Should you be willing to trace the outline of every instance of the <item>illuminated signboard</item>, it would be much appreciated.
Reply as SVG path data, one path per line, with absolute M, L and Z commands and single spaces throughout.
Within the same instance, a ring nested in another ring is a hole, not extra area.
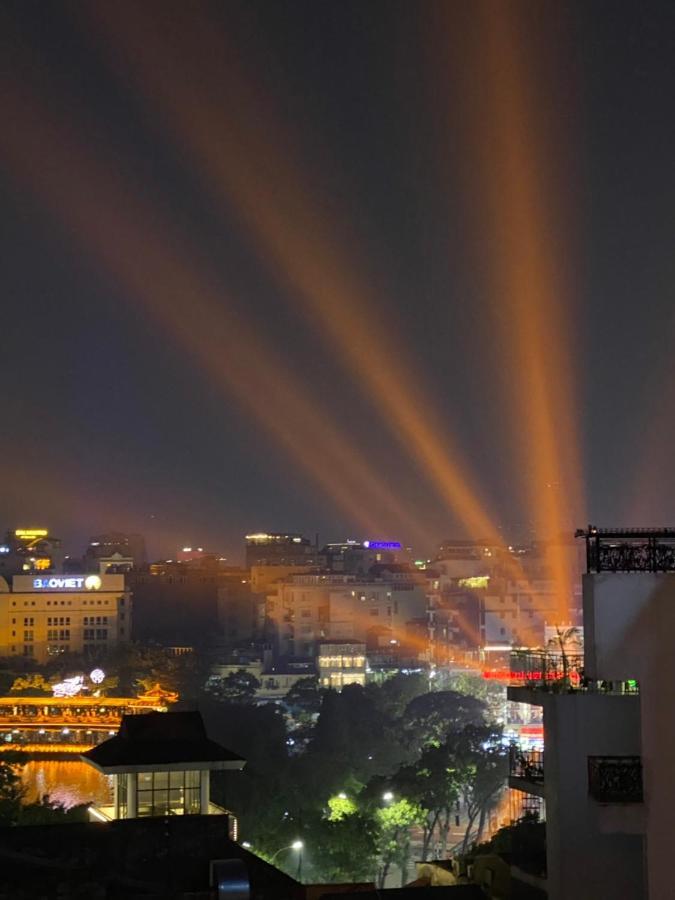
M 368 540 L 363 542 L 363 546 L 368 549 L 389 550 L 398 550 L 402 549 L 401 543 L 397 541 L 370 541 Z
M 100 590 L 102 585 L 102 581 L 99 575 L 91 575 L 87 576 L 54 576 L 34 578 L 32 583 L 34 590 L 61 590 L 65 591 L 72 590 Z
M 16 529 L 14 533 L 16 538 L 24 540 L 34 540 L 37 538 L 47 537 L 49 533 L 47 529 Z

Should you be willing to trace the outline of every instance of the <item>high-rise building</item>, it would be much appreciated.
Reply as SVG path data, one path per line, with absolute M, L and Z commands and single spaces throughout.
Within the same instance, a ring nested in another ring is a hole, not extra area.
M 93 562 L 93 570 L 98 571 L 98 561 L 116 556 L 133 560 L 133 567 L 137 569 L 147 565 L 147 557 L 145 540 L 142 535 L 133 533 L 129 534 L 113 531 L 91 537 L 85 553 L 85 563 L 89 569 Z
M 10 576 L 22 574 L 59 571 L 62 563 L 61 542 L 58 538 L 51 536 L 47 528 L 18 528 L 7 532 L 4 540 L 0 545 L 0 576 Z
M 245 563 L 247 568 L 266 565 L 288 566 L 303 565 L 316 565 L 318 557 L 316 545 L 298 533 L 285 533 L 261 532 L 246 535 L 246 556 Z

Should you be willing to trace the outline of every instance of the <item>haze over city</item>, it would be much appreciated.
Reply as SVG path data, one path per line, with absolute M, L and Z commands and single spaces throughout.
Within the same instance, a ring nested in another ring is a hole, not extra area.
M 447 536 L 482 536 L 488 524 L 508 541 L 556 533 L 592 521 L 665 522 L 673 500 L 673 478 L 662 468 L 674 425 L 662 411 L 672 400 L 672 181 L 664 177 L 673 137 L 672 117 L 662 114 L 662 93 L 673 76 L 672 5 L 586 4 L 237 3 L 2 3 L 2 103 L 5 115 L 0 161 L 3 202 L 3 368 L 6 386 L 2 450 L 12 467 L 3 498 L 8 522 L 43 523 L 75 544 L 108 527 L 142 531 L 158 557 L 194 541 L 237 559 L 242 532 L 295 528 L 328 539 L 393 537 L 426 553 Z

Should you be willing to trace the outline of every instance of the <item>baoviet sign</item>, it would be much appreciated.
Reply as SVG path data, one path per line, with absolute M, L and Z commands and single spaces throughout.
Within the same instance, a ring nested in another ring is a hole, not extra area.
M 12 583 L 12 593 L 20 593 L 73 592 L 124 591 L 124 576 L 119 574 L 103 575 L 94 574 L 72 575 L 62 575 L 46 574 L 38 576 L 14 576 Z
M 102 585 L 101 577 L 97 575 L 91 575 L 87 576 L 59 576 L 39 577 L 33 579 L 33 588 L 36 590 L 48 589 L 46 590 L 100 590 Z

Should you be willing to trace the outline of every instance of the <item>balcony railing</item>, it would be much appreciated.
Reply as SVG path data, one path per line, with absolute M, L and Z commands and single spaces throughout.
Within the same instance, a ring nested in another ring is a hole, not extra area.
M 506 675 L 511 686 L 524 686 L 551 692 L 572 692 L 614 694 L 639 694 L 639 686 L 636 680 L 612 681 L 587 679 L 584 674 L 584 660 L 582 655 L 571 655 L 567 654 L 563 657 L 560 653 L 549 653 L 522 651 L 512 651 L 510 658 L 510 669 Z M 486 677 L 497 677 L 496 673 L 488 673 Z
M 510 762 L 509 773 L 511 777 L 525 780 L 531 783 L 543 784 L 544 780 L 544 767 L 543 752 L 536 750 L 523 750 L 517 747 L 511 747 L 510 754 Z
M 637 756 L 589 756 L 588 761 L 588 771 L 589 793 L 592 798 L 601 803 L 643 803 L 643 790 L 641 758 Z
M 597 573 L 602 571 L 617 572 L 662 572 L 675 571 L 675 529 L 598 529 L 590 525 L 587 530 L 578 529 L 575 537 L 583 537 L 586 543 L 587 569 L 588 573 Z

